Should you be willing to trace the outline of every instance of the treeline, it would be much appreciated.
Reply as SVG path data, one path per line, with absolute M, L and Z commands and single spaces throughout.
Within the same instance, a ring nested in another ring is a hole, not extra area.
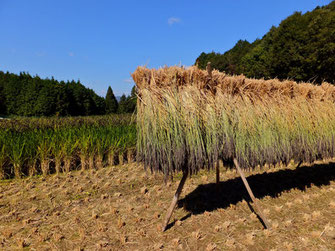
M 130 97 L 124 94 L 121 96 L 119 101 L 118 102 L 115 96 L 110 85 L 107 91 L 105 102 L 106 100 L 106 114 L 117 113 L 121 114 L 124 113 L 132 113 L 135 111 L 136 107 L 137 99 L 136 90 L 135 86 L 132 88 Z
M 243 40 L 238 41 L 232 49 L 222 54 L 213 52 L 209 53 L 203 53 L 196 59 L 196 63 L 200 68 L 205 69 L 207 62 L 212 62 L 212 67 L 230 74 L 243 74 L 249 77 L 270 79 L 268 78 L 293 79 L 297 81 L 312 81 L 319 83 L 323 81 L 334 82 L 335 74 L 335 0 L 328 5 L 323 7 L 317 7 L 312 11 L 304 14 L 297 12 L 282 21 L 278 27 L 273 26 L 267 34 L 261 39 L 257 39 L 253 43 Z
M 0 115 L 33 116 L 77 116 L 98 115 L 109 114 L 111 112 L 105 98 L 99 96 L 91 89 L 87 88 L 79 81 L 58 81 L 53 78 L 49 79 L 42 79 L 38 76 L 31 76 L 30 74 L 22 72 L 19 75 L 7 72 L 0 71 Z M 119 113 L 132 112 L 136 109 L 129 104 L 136 101 L 136 94 L 132 92 L 133 95 L 126 97 L 124 101 L 117 105 L 117 109 L 112 111 L 112 113 Z

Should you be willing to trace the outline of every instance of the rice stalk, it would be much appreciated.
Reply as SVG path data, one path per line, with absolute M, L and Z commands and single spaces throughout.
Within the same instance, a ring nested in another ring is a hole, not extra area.
M 293 159 L 297 161 L 312 162 L 318 159 L 334 157 L 335 115 L 335 87 L 327 83 L 317 86 L 307 83 L 298 83 L 291 81 L 266 80 L 248 79 L 243 76 L 229 76 L 214 70 L 210 79 L 206 71 L 199 70 L 195 67 L 184 68 L 176 67 L 167 67 L 155 70 L 139 67 L 132 75 L 138 89 L 137 126 L 137 159 L 152 171 L 159 171 L 168 176 L 175 172 L 188 170 L 190 174 L 195 173 L 202 169 L 212 169 L 220 159 L 225 163 L 232 163 L 233 158 L 237 158 L 242 168 L 248 169 L 267 164 L 287 163 Z

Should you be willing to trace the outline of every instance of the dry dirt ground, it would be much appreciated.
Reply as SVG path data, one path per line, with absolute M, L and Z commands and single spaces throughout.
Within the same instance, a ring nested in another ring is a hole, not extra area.
M 272 226 L 272 230 L 265 230 L 257 217 L 252 211 L 252 205 L 241 180 L 235 171 L 221 169 L 221 184 L 215 185 L 215 172 L 203 172 L 188 179 L 168 230 L 164 233 L 160 231 L 163 218 L 181 177 L 177 176 L 165 185 L 162 176 L 146 173 L 141 166 L 135 163 L 105 168 L 98 171 L 80 171 L 57 176 L 37 177 L 19 180 L 2 181 L 0 185 L 0 249 L 5 250 L 25 249 L 30 250 L 206 250 L 335 250 L 335 163 L 320 163 L 304 165 L 295 170 L 293 163 L 288 167 L 267 168 L 246 173 L 247 178 L 266 215 Z

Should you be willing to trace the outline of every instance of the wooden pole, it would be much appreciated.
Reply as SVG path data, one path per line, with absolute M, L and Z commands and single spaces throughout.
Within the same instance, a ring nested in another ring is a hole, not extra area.
M 220 175 L 219 164 L 217 161 L 216 166 L 216 184 L 218 185 L 220 182 Z
M 170 206 L 167 212 L 163 226 L 162 231 L 164 232 L 166 229 L 173 212 L 178 201 L 179 197 L 181 193 L 186 180 L 188 175 L 188 171 L 184 172 L 181 180 L 179 184 L 177 189 Z
M 296 169 L 300 168 L 300 167 L 302 163 L 302 161 L 299 161 L 298 166 L 297 164 Z
M 235 166 L 237 169 L 240 175 L 247 190 L 254 204 L 257 211 L 257 213 L 264 223 L 265 226 L 268 230 L 271 227 L 269 223 L 265 217 L 251 189 L 249 185 L 243 172 L 240 167 L 236 158 L 234 158 L 234 162 Z
M 209 78 L 211 79 L 212 77 L 212 71 L 211 62 L 208 62 L 206 68 L 206 69 L 208 73 Z

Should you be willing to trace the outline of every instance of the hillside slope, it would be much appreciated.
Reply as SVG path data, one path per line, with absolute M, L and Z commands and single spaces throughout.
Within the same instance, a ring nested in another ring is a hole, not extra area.
M 318 83 L 322 82 L 323 80 L 334 83 L 335 79 L 335 59 L 333 55 L 335 54 L 335 0 L 328 5 L 315 8 L 314 10 L 306 13 L 296 12 L 282 21 L 278 27 L 272 27 L 267 34 L 251 43 L 242 40 L 238 41 L 234 47 L 223 54 L 214 52 L 208 53 L 203 53 L 197 58 L 195 63 L 199 65 L 200 68 L 204 69 L 208 61 L 212 62 L 213 67 L 219 70 L 231 74 L 242 74 L 252 78 L 274 78 L 285 79 L 289 78 L 298 81 L 314 81 Z

